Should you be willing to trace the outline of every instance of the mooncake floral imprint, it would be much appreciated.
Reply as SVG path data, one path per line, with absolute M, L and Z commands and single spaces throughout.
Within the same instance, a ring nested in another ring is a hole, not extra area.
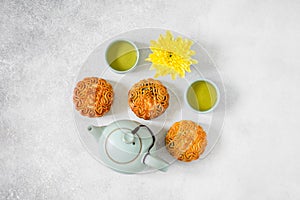
M 81 115 L 91 117 L 91 118 L 96 117 L 101 117 L 110 110 L 113 100 L 113 89 L 111 85 L 105 80 L 100 78 L 94 77 L 87 77 L 77 83 L 73 93 L 73 102 L 77 111 L 79 111 Z
M 167 89 L 160 81 L 149 78 L 150 79 L 145 79 L 140 81 L 132 86 L 128 93 L 128 102 L 131 109 L 137 117 L 147 120 L 155 118 L 159 116 L 165 112 L 169 105 L 169 95 Z
M 181 161 L 188 162 L 198 159 L 204 151 L 207 144 L 206 134 L 202 127 L 196 123 L 192 121 L 187 120 L 183 120 L 173 124 L 169 130 L 167 134 L 165 139 L 166 147 L 170 154 L 177 159 Z

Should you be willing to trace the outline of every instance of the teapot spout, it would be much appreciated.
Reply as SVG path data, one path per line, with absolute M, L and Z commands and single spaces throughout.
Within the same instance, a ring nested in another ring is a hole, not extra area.
M 150 154 L 147 154 L 144 158 L 144 164 L 148 165 L 149 166 L 157 169 L 161 171 L 166 172 L 168 170 L 169 164 L 165 161 Z
M 98 127 L 96 126 L 90 125 L 89 127 L 88 125 L 87 131 L 88 129 L 89 133 L 93 135 L 97 141 L 98 141 L 103 132 L 105 128 L 105 126 Z

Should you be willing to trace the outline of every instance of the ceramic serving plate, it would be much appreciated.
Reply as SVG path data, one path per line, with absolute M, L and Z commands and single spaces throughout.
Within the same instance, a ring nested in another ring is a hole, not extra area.
M 165 142 L 164 138 L 169 128 L 176 122 L 182 120 L 191 120 L 201 125 L 207 133 L 207 137 L 208 143 L 204 153 L 201 156 L 197 162 L 202 159 L 206 158 L 213 149 L 221 134 L 225 115 L 225 99 L 224 88 L 221 77 L 214 63 L 204 48 L 198 43 L 194 42 L 191 48 L 197 53 L 192 57 L 199 62 L 191 67 L 191 73 L 186 73 L 185 78 L 179 78 L 172 80 L 170 76 L 161 77 L 157 78 L 167 87 L 170 96 L 168 108 L 164 114 L 152 120 L 144 120 L 137 117 L 135 115 L 128 106 L 128 92 L 134 83 L 147 78 L 154 78 L 155 71 L 149 71 L 151 64 L 145 60 L 151 52 L 149 48 L 150 40 L 156 40 L 160 34 L 165 34 L 166 30 L 162 29 L 146 28 L 148 29 L 138 29 L 120 34 L 102 43 L 92 52 L 81 68 L 74 85 L 79 81 L 86 77 L 100 77 L 106 79 L 113 86 L 114 92 L 114 100 L 111 110 L 102 117 L 96 118 L 90 118 L 82 116 L 74 108 L 74 118 L 80 139 L 87 150 L 94 158 L 103 164 L 100 158 L 97 142 L 92 135 L 88 133 L 87 127 L 92 124 L 99 126 L 103 126 L 109 124 L 114 121 L 125 119 L 133 120 L 146 125 L 153 131 L 156 136 L 157 146 L 157 153 L 162 158 L 172 164 L 176 159 L 169 154 L 164 146 Z M 208 79 L 213 81 L 218 87 L 220 91 L 220 100 L 219 104 L 215 110 L 209 113 L 204 114 L 195 112 L 185 103 L 184 97 L 186 89 L 190 84 L 199 79 Z M 107 65 L 105 58 L 105 52 L 110 43 L 119 39 L 125 39 L 133 42 L 139 50 L 139 60 L 137 65 L 134 70 L 124 74 L 119 74 L 112 71 Z M 186 39 L 187 37 L 173 31 L 174 37 L 181 36 Z M 149 168 L 141 173 L 147 173 L 155 171 L 154 169 Z

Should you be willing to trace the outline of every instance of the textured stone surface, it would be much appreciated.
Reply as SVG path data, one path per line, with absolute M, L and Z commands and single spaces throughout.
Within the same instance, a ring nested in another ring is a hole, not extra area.
M 299 74 L 299 64 L 300 4 L 298 0 L 282 1 L 219 0 L 153 1 L 119 1 L 115 0 L 91 1 L 52 0 L 32 1 L 0 0 L 0 195 L 0 199 L 297 199 L 300 195 L 299 123 L 300 97 L 296 92 L 300 83 Z M 72 88 L 81 64 L 96 46 L 111 36 L 128 30 L 144 27 L 159 27 L 173 30 L 186 34 L 204 44 L 215 60 L 223 77 L 227 92 L 227 116 L 221 140 L 210 156 L 205 160 L 188 164 L 176 162 L 166 174 L 160 173 L 128 176 L 116 173 L 96 162 L 83 148 L 77 136 L 72 116 Z

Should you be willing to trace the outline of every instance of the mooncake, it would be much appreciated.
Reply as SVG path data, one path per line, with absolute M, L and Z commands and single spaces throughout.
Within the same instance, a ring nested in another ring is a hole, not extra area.
M 100 78 L 94 77 L 87 77 L 77 83 L 73 93 L 73 102 L 77 111 L 79 111 L 81 115 L 93 118 L 94 117 L 101 117 L 110 110 L 113 100 L 114 95 L 112 86 L 105 80 Z
M 140 81 L 132 86 L 128 93 L 128 103 L 131 109 L 137 117 L 147 120 L 155 118 L 161 115 L 165 112 L 169 105 L 169 95 L 167 89 L 160 81 L 149 78 L 150 79 L 145 79 Z
M 169 130 L 166 136 L 165 141 L 166 147 L 168 151 L 172 156 L 181 161 L 188 162 L 198 159 L 204 151 L 207 144 L 207 140 L 205 131 L 203 130 L 201 126 L 196 123 L 192 121 L 187 120 L 183 120 L 173 124 Z

